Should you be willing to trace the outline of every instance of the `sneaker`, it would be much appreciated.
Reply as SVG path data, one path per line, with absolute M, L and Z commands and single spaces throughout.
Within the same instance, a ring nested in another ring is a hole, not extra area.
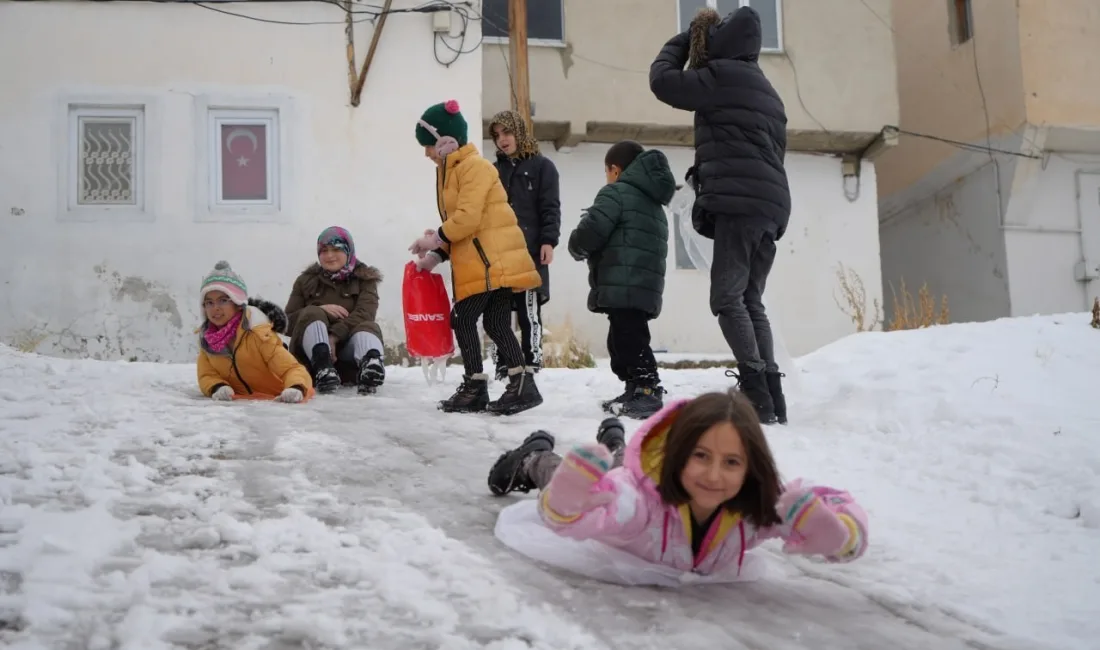
M 619 415 L 636 419 L 644 420 L 659 412 L 663 407 L 663 397 L 665 390 L 658 385 L 639 384 L 629 399 L 622 403 Z
M 485 411 L 489 403 L 489 396 L 487 386 L 487 376 L 482 374 L 471 376 L 464 376 L 462 383 L 453 395 L 449 398 L 440 402 L 438 408 L 444 412 L 459 413 L 472 413 Z
M 361 360 L 359 364 L 357 376 L 357 384 L 359 394 L 372 394 L 376 392 L 379 387 L 383 385 L 385 378 L 385 367 L 380 353 L 376 350 L 370 350 Z
M 491 468 L 488 477 L 488 485 L 491 492 L 497 496 L 502 496 L 514 491 L 525 493 L 538 488 L 531 480 L 526 471 L 526 465 L 525 461 L 532 453 L 553 451 L 555 441 L 553 435 L 544 431 L 536 431 L 528 436 L 520 446 L 501 455 Z
M 505 391 L 499 399 L 488 404 L 488 412 L 498 415 L 513 415 L 536 407 L 542 404 L 543 399 L 535 383 L 533 374 L 525 369 L 523 371 L 510 374 Z

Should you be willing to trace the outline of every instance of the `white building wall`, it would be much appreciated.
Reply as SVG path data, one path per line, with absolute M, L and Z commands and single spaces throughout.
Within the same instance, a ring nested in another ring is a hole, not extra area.
M 407 244 L 425 228 L 437 225 L 432 166 L 413 136 L 416 119 L 428 105 L 455 97 L 476 134 L 480 127 L 481 55 L 463 55 L 448 68 L 436 61 L 434 47 L 445 60 L 451 52 L 435 43 L 429 14 L 389 15 L 358 108 L 350 107 L 344 12 L 325 3 L 237 3 L 216 8 L 272 20 L 333 24 L 283 25 L 254 21 L 187 4 L 54 2 L 0 4 L 0 60 L 6 61 L 0 123 L 0 341 L 47 354 L 180 361 L 192 361 L 200 315 L 197 292 L 201 277 L 220 259 L 227 259 L 249 284 L 250 292 L 283 304 L 298 272 L 315 259 L 315 237 L 324 227 L 339 223 L 354 234 L 361 259 L 384 270 L 380 316 L 391 342 L 402 337 L 400 287 Z M 70 143 L 66 102 L 144 105 L 145 210 L 75 213 L 67 209 L 65 172 Z M 281 209 L 272 214 L 210 214 L 208 200 L 206 109 L 218 105 L 278 109 L 282 152 Z M 357 66 L 366 54 L 372 27 L 361 13 L 355 31 Z M 477 41 L 479 24 L 472 21 L 464 50 Z M 413 7 L 419 0 L 395 0 L 394 8 Z
M 851 321 L 836 304 L 841 298 L 836 271 L 840 263 L 860 277 L 865 285 L 868 304 L 882 297 L 879 249 L 876 185 L 873 164 L 863 163 L 860 195 L 851 203 L 845 196 L 839 158 L 788 153 L 786 163 L 792 190 L 793 211 L 788 232 L 779 243 L 777 258 L 765 295 L 773 320 L 792 355 L 804 354 L 855 331 Z M 605 181 L 603 161 L 608 145 L 586 143 L 565 151 L 555 151 L 551 143 L 542 143 L 542 151 L 557 164 L 561 178 L 562 238 L 551 272 L 551 300 L 544 310 L 545 325 L 552 330 L 569 319 L 575 331 L 597 351 L 605 351 L 607 318 L 587 312 L 587 266 L 572 259 L 565 248 L 569 234 L 578 224 L 581 211 L 589 205 Z M 670 244 L 663 314 L 651 325 L 654 348 L 672 351 L 731 354 L 709 309 L 709 274 L 702 270 L 677 268 L 675 239 Z M 677 179 L 682 179 L 693 158 L 693 149 L 681 147 L 663 147 Z M 483 142 L 483 152 L 491 158 L 495 150 L 491 141 Z M 670 217 L 670 232 L 675 230 L 674 219 Z

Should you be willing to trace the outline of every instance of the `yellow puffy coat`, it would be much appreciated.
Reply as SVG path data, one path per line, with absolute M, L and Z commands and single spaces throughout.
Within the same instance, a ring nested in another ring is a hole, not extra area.
M 248 306 L 239 326 L 235 337 L 223 354 L 207 352 L 200 339 L 200 351 L 197 364 L 198 383 L 203 394 L 210 397 L 219 385 L 229 385 L 237 395 L 243 397 L 264 395 L 276 398 L 285 388 L 298 387 L 307 395 L 312 387 L 311 375 L 283 345 L 281 339 L 273 330 L 268 318 L 257 308 Z
M 473 295 L 501 288 L 522 291 L 539 287 L 542 282 L 528 251 L 526 242 L 495 168 L 490 161 L 481 156 L 474 144 L 469 143 L 446 157 L 444 165 L 436 169 L 437 204 L 443 224 L 437 232 L 447 244 L 446 250 L 452 265 L 455 302 Z

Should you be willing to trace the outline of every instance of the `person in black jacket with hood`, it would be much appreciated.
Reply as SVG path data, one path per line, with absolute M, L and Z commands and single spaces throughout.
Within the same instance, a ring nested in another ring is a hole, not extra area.
M 695 161 L 686 178 L 697 194 L 692 212 L 693 228 L 703 236 L 715 240 L 711 276 L 710 306 L 735 357 L 741 390 L 754 404 L 762 423 L 786 422 L 786 406 L 774 353 L 773 336 L 761 297 L 776 254 L 776 243 L 786 231 L 792 203 L 784 163 L 787 123 L 784 104 L 758 65 L 761 42 L 761 24 L 757 11 L 744 6 L 723 19 L 712 9 L 699 10 L 688 30 L 673 37 L 664 46 L 650 67 L 650 89 L 659 100 L 677 109 L 694 112 Z
M 529 252 L 542 279 L 542 285 L 537 289 L 514 294 L 513 311 L 517 313 L 525 364 L 537 372 L 542 366 L 542 337 L 541 308 L 549 299 L 549 267 L 560 238 L 560 213 L 559 174 L 553 162 L 540 153 L 537 141 L 529 135 L 524 120 L 518 112 L 508 110 L 497 113 L 490 122 L 490 131 L 498 151 L 495 165 L 526 240 Z M 507 378 L 507 367 L 497 358 L 495 345 L 492 351 L 497 379 Z

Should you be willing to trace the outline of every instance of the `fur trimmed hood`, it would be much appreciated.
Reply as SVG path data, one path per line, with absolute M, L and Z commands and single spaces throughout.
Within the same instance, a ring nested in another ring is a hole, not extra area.
M 273 330 L 278 334 L 287 334 L 288 319 L 284 310 L 274 303 L 258 298 L 250 298 L 247 303 L 249 307 L 254 308 L 249 310 L 249 322 L 251 326 L 262 324 L 264 322 L 269 322 Z M 264 317 L 266 317 L 266 321 L 262 321 L 254 315 L 254 310 Z
M 359 262 L 356 266 L 352 276 L 362 281 L 373 282 L 381 282 L 383 279 L 383 275 L 380 270 L 375 267 Z M 327 279 L 320 264 L 315 262 L 303 270 L 302 274 Z
M 758 12 L 747 5 L 730 14 L 723 19 L 713 8 L 702 8 L 691 21 L 689 29 L 690 40 L 688 66 L 691 70 L 705 66 L 710 59 L 734 59 L 757 62 L 762 44 L 762 27 Z

